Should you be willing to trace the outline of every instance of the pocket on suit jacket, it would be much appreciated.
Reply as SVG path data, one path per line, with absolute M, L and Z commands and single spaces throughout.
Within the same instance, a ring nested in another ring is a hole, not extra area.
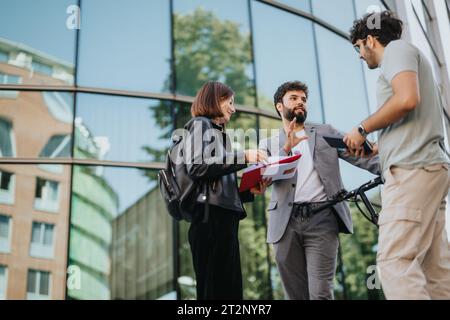
M 270 201 L 267 207 L 267 211 L 272 211 L 276 209 L 277 207 L 278 201 Z

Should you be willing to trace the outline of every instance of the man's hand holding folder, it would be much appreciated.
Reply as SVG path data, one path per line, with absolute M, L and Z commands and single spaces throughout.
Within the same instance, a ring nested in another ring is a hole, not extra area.
M 243 192 L 259 186 L 262 181 L 267 182 L 269 179 L 273 181 L 285 179 L 288 179 L 294 176 L 297 168 L 298 161 L 301 155 L 293 155 L 295 156 L 281 157 L 270 157 L 267 163 L 255 165 L 250 167 L 245 170 L 243 174 L 239 191 Z

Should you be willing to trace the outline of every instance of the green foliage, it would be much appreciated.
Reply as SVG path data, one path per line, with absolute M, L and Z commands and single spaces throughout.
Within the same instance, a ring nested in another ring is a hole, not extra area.
M 239 24 L 234 22 L 221 20 L 213 13 L 198 7 L 193 13 L 182 15 L 174 14 L 175 65 L 177 93 L 190 96 L 195 96 L 197 92 L 205 82 L 213 80 L 224 82 L 236 91 L 235 103 L 254 105 L 254 87 L 253 82 L 248 75 L 251 64 L 251 52 L 250 37 L 248 33 L 241 33 Z
M 350 203 L 350 209 L 352 214 L 354 225 L 354 235 L 340 235 L 340 241 L 346 290 L 348 299 L 373 299 L 377 300 L 383 298 L 383 294 L 381 290 L 369 290 L 367 286 L 367 278 L 371 275 L 367 271 L 368 266 L 376 265 L 376 247 L 378 240 L 378 232 L 377 228 L 364 218 L 355 205 L 356 204 Z M 338 288 L 342 288 L 343 284 L 338 274 Z M 344 298 L 342 293 L 339 289 L 336 293 L 336 297 Z

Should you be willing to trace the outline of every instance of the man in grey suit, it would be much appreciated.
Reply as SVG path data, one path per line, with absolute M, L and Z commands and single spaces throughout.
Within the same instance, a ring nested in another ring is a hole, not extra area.
M 274 246 L 276 264 L 280 273 L 286 298 L 292 300 L 333 299 L 333 286 L 339 242 L 338 233 L 353 233 L 352 216 L 346 203 L 341 203 L 312 215 L 311 210 L 322 205 L 344 188 L 339 169 L 339 158 L 376 175 L 380 174 L 378 155 L 367 159 L 352 156 L 347 152 L 330 147 L 322 136 L 345 136 L 328 124 L 305 124 L 307 112 L 308 87 L 302 82 L 296 81 L 285 83 L 279 87 L 274 96 L 274 102 L 277 112 L 281 117 L 283 126 L 278 135 L 261 141 L 259 148 L 271 156 L 286 156 L 299 153 L 303 156 L 299 159 L 297 174 L 291 179 L 274 181 L 270 204 L 268 205 L 269 217 L 267 241 Z M 377 152 L 376 145 L 373 152 Z

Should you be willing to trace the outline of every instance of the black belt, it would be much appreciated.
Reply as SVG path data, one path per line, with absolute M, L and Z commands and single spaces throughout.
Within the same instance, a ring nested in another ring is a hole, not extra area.
M 294 203 L 293 208 L 292 215 L 295 217 L 301 216 L 301 220 L 304 221 L 304 220 L 309 221 L 311 216 L 323 210 L 317 211 L 313 210 L 317 208 L 325 205 L 332 202 L 328 201 L 323 201 L 321 202 L 299 203 Z

